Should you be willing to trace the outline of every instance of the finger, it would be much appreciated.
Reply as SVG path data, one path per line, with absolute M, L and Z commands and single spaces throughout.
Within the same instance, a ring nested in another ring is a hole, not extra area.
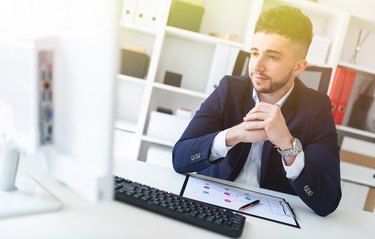
M 262 121 L 267 119 L 271 116 L 267 113 L 259 112 L 255 113 L 252 113 L 247 115 L 242 119 L 247 122 L 248 121 Z
M 268 140 L 267 136 L 264 130 L 251 130 L 253 131 L 249 131 L 244 141 L 247 142 L 251 142 L 251 143 L 255 142 Z
M 265 126 L 265 123 L 262 121 L 251 121 L 245 124 L 245 129 L 248 130 L 261 130 L 259 129 L 263 130 Z
M 248 114 L 259 112 L 271 112 L 277 108 L 279 108 L 279 106 L 277 105 L 275 105 L 267 103 L 262 102 L 260 103 L 248 112 Z

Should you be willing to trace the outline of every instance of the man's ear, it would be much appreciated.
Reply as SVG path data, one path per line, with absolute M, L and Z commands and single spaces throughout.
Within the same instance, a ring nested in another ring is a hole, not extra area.
M 294 75 L 297 76 L 303 72 L 306 68 L 308 64 L 306 60 L 307 59 L 300 59 L 297 63 L 294 69 Z

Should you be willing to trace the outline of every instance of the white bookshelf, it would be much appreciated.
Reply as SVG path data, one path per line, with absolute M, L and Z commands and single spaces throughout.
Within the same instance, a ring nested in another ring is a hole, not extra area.
M 342 125 L 338 125 L 335 127 L 339 130 L 356 135 L 361 136 L 367 137 L 370 138 L 375 139 L 375 133 L 354 128 Z
M 162 140 L 157 138 L 144 135 L 141 138 L 142 140 L 147 142 L 156 144 L 170 147 L 174 147 L 173 146 L 175 142 L 165 141 L 167 140 Z
M 126 23 L 120 22 L 120 27 L 127 30 L 132 31 L 148 34 L 152 36 L 155 36 L 158 32 L 158 30 L 156 29 L 151 28 L 151 29 L 146 27 L 140 26 L 133 23 Z
M 374 44 L 375 40 L 375 19 L 367 19 L 359 16 L 349 15 L 342 47 L 340 52 L 340 56 L 336 66 L 347 68 L 356 72 L 356 76 L 348 104 L 347 110 L 345 114 L 343 124 L 336 128 L 344 135 L 348 134 L 352 137 L 358 136 L 369 141 L 375 142 L 375 133 L 372 132 L 350 127 L 350 117 L 355 113 L 352 107 L 359 95 L 367 89 L 365 88 L 375 81 L 375 63 L 373 59 L 375 52 Z M 361 41 L 360 39 L 361 45 L 354 61 L 353 62 L 353 57 L 357 44 L 360 29 L 362 30 Z M 365 37 L 366 33 L 368 37 Z
M 195 112 L 212 90 L 212 85 L 217 84 L 215 64 L 217 50 L 219 45 L 227 46 L 239 50 L 248 50 L 251 45 L 252 36 L 257 18 L 262 10 L 278 5 L 291 5 L 299 8 L 312 19 L 314 30 L 314 36 L 319 36 L 328 39 L 330 43 L 327 55 L 324 61 L 310 63 L 317 66 L 332 67 L 334 72 L 337 66 L 341 65 L 355 70 L 366 76 L 375 76 L 375 62 L 368 57 L 355 64 L 349 63 L 346 59 L 351 50 L 350 46 L 353 42 L 351 34 L 353 28 L 364 27 L 375 33 L 375 25 L 373 21 L 350 15 L 337 9 L 309 1 L 281 0 L 206 0 L 204 6 L 205 10 L 199 32 L 194 32 L 166 25 L 172 0 L 152 0 L 163 6 L 162 13 L 157 24 L 151 27 L 132 22 L 119 22 L 119 49 L 125 44 L 137 45 L 144 48 L 150 57 L 150 63 L 147 75 L 144 80 L 119 74 L 117 78 L 118 85 L 117 100 L 117 119 L 115 129 L 129 132 L 136 137 L 138 153 L 132 153 L 132 159 L 144 161 L 147 154 L 147 150 L 154 145 L 171 150 L 174 143 L 147 136 L 147 130 L 150 119 L 150 113 L 160 107 L 170 108 L 174 114 L 178 108 L 183 107 Z M 163 84 L 165 71 L 182 74 L 182 81 L 180 87 Z M 375 140 L 375 133 L 368 132 L 343 125 L 337 127 L 339 131 L 370 138 Z M 238 42 L 211 36 L 212 32 L 234 34 L 238 36 Z M 134 0 L 122 0 L 125 4 L 129 1 L 133 2 Z M 365 64 L 359 62 L 372 61 Z
M 204 99 L 209 95 L 192 90 L 184 89 L 177 87 L 164 84 L 155 82 L 154 81 L 153 86 L 156 88 L 168 91 L 173 92 L 184 95 L 199 98 Z
M 130 82 L 128 83 L 133 83 L 141 85 L 145 85 L 146 83 L 147 82 L 142 79 L 136 77 L 128 76 L 129 75 L 118 74 L 117 77 L 119 81 Z
M 237 42 L 219 38 L 213 36 L 207 35 L 200 33 L 193 32 L 186 30 L 168 26 L 166 26 L 166 33 L 171 36 L 174 36 L 187 39 L 193 41 L 204 43 L 213 44 L 219 44 L 219 43 L 240 48 L 244 48 L 245 46 L 244 44 Z

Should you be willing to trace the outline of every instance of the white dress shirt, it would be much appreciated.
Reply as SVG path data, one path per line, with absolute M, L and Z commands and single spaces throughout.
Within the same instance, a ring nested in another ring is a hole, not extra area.
M 235 182 L 248 185 L 250 186 L 259 187 L 260 177 L 260 173 L 262 157 L 262 153 L 264 141 L 259 141 L 253 143 L 250 151 L 244 166 L 235 181 Z M 209 160 L 212 161 L 225 156 L 232 147 L 226 146 L 225 139 L 228 129 L 227 129 L 220 132 L 215 138 L 211 147 L 211 155 Z M 297 155 L 295 160 L 292 165 L 288 166 L 286 165 L 282 159 L 283 166 L 287 177 L 292 180 L 296 179 L 304 168 L 304 152 L 302 151 Z M 294 86 L 276 103 L 276 105 L 282 106 L 291 93 Z M 252 96 L 256 104 L 259 104 L 259 100 L 257 92 L 253 88 L 253 92 Z

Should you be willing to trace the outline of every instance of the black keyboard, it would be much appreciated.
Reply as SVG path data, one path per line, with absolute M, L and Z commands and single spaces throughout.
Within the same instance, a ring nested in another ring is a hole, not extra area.
M 228 236 L 233 237 L 240 237 L 243 230 L 246 218 L 242 215 L 229 210 L 202 202 L 187 198 L 152 187 L 125 179 L 114 175 L 115 186 L 115 200 L 131 204 L 172 218 Z

